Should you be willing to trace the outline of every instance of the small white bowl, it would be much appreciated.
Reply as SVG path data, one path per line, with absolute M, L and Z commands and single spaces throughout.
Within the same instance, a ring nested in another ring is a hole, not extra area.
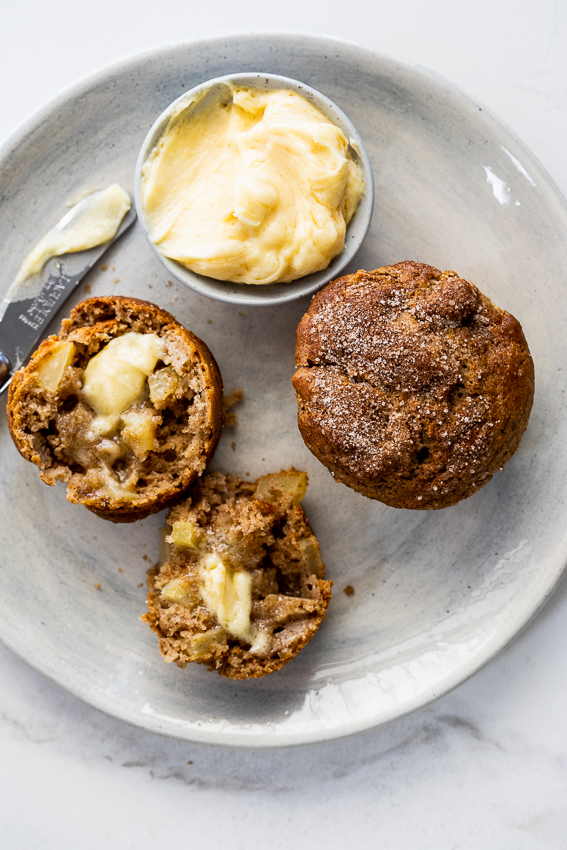
M 238 73 L 215 78 L 197 86 L 177 98 L 156 120 L 143 142 L 136 165 L 135 184 L 135 202 L 139 219 L 151 247 L 171 275 L 198 293 L 217 300 L 242 305 L 270 305 L 286 302 L 313 293 L 329 281 L 337 277 L 358 251 L 365 237 L 371 222 L 374 202 L 374 183 L 370 161 L 361 138 L 354 126 L 342 111 L 329 99 L 321 93 L 298 81 L 282 76 L 266 73 Z M 334 124 L 342 130 L 349 142 L 351 154 L 361 167 L 365 184 L 365 192 L 353 217 L 347 226 L 344 250 L 332 260 L 326 269 L 303 277 L 289 283 L 277 283 L 254 285 L 219 280 L 195 273 L 181 264 L 162 255 L 150 239 L 140 198 L 142 167 L 163 134 L 173 113 L 178 113 L 184 102 L 189 106 L 197 95 L 216 87 L 220 88 L 228 83 L 232 83 L 265 89 L 286 89 L 298 92 L 308 100 Z

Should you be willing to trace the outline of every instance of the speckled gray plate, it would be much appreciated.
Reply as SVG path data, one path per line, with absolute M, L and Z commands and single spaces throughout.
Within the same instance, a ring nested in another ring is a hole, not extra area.
M 64 487 L 47 488 L 12 447 L 3 412 L 0 424 L 0 636 L 21 658 L 90 704 L 136 725 L 182 738 L 237 745 L 270 746 L 330 739 L 379 724 L 421 706 L 466 679 L 508 643 L 548 598 L 565 568 L 567 543 L 564 503 L 567 492 L 567 417 L 562 368 L 567 360 L 563 281 L 567 264 L 567 213 L 564 200 L 526 148 L 498 121 L 446 82 L 422 70 L 328 37 L 254 34 L 216 38 L 159 50 L 119 65 L 72 90 L 43 111 L 5 146 L 0 163 L 0 256 L 5 290 L 30 246 L 64 211 L 63 202 L 86 186 L 94 188 L 116 180 L 132 191 L 134 166 L 140 145 L 156 115 L 180 93 L 207 78 L 258 67 L 305 81 L 334 100 L 359 128 L 374 166 L 377 206 L 369 235 L 350 271 L 412 258 L 456 270 L 521 319 L 536 362 L 537 392 L 531 422 L 517 455 L 485 489 L 456 507 L 437 512 L 401 512 L 370 501 L 335 483 L 305 448 L 297 431 L 295 401 L 291 385 L 295 326 L 308 305 L 305 301 L 259 310 L 210 301 L 168 280 L 137 226 L 107 255 L 108 269 L 96 268 L 87 282 L 93 294 L 118 292 L 155 300 L 206 340 L 218 359 L 228 390 L 241 385 L 245 393 L 236 428 L 225 432 L 213 465 L 251 477 L 292 464 L 308 470 L 311 482 L 305 505 L 321 544 L 334 594 L 327 620 L 312 643 L 289 666 L 267 679 L 236 684 L 196 666 L 182 671 L 161 661 L 154 636 L 140 618 L 145 606 L 144 570 L 157 559 L 160 515 L 128 527 L 111 525 L 66 502 Z M 348 583 L 356 589 L 352 597 L 342 593 Z

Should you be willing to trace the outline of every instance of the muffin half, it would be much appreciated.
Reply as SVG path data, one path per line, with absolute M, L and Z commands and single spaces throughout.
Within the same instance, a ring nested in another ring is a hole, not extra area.
M 170 547 L 166 562 L 149 571 L 148 613 L 143 617 L 158 635 L 161 652 L 166 662 L 174 662 L 183 669 L 189 662 L 202 663 L 226 677 L 234 679 L 256 678 L 278 670 L 296 655 L 314 635 L 325 616 L 330 597 L 331 583 L 324 580 L 324 567 L 318 543 L 299 504 L 307 485 L 307 473 L 290 470 L 262 477 L 252 484 L 219 472 L 205 476 L 185 501 L 173 508 L 168 519 L 171 532 L 166 539 Z
M 27 366 L 15 373 L 8 396 L 8 422 L 13 441 L 24 458 L 37 465 L 44 483 L 68 482 L 67 500 L 83 505 L 102 518 L 122 523 L 140 519 L 167 506 L 182 494 L 204 470 L 219 441 L 222 424 L 222 381 L 218 367 L 206 344 L 158 306 L 132 298 L 109 296 L 89 299 L 78 304 L 62 324 L 60 334 L 44 340 Z

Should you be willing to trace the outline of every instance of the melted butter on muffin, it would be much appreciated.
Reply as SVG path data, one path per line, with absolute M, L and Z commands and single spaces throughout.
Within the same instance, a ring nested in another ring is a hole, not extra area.
M 324 580 L 325 569 L 318 544 L 300 504 L 307 485 L 307 474 L 292 468 L 263 476 L 253 483 L 217 472 L 211 474 L 171 511 L 168 522 L 172 532 L 165 539 L 167 546 L 164 563 L 149 570 L 148 613 L 143 617 L 159 637 L 160 649 L 166 662 L 173 662 L 183 668 L 190 662 L 201 663 L 229 678 L 242 679 L 260 677 L 279 669 L 296 655 L 316 632 L 325 615 L 330 598 L 330 582 Z
M 164 343 L 157 334 L 144 334 L 129 332 L 112 340 L 95 356 L 88 363 L 84 372 L 83 395 L 88 403 L 99 416 L 93 423 L 93 428 L 102 433 L 109 433 L 116 428 L 120 415 L 137 403 L 143 400 L 147 385 L 148 376 L 152 374 L 159 359 L 164 356 Z
M 352 157 L 346 135 L 303 97 L 289 90 L 245 89 L 227 85 L 220 95 L 207 92 L 174 115 L 142 171 L 142 202 L 152 241 L 163 255 L 178 261 L 191 270 L 213 278 L 251 284 L 289 282 L 327 267 L 332 259 L 343 250 L 346 228 L 365 190 L 361 169 Z
M 59 335 L 44 340 L 26 367 L 16 372 L 10 388 L 7 410 L 10 432 L 21 455 L 39 467 L 41 480 L 50 485 L 60 481 L 68 483 L 67 498 L 114 522 L 131 522 L 169 506 L 203 471 L 218 442 L 222 421 L 222 381 L 215 360 L 204 342 L 178 323 L 170 314 L 151 303 L 119 296 L 104 296 L 80 302 L 63 322 Z
M 268 635 L 252 625 L 251 621 L 252 601 L 252 573 L 246 570 L 233 570 L 215 553 L 210 553 L 202 559 L 200 567 L 200 592 L 210 611 L 214 613 L 221 627 L 230 635 L 251 644 L 250 653 L 262 655 L 270 649 L 270 641 Z

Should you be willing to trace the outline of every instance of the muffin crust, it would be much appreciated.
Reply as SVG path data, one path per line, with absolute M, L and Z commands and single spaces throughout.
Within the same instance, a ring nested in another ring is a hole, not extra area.
M 334 280 L 316 295 L 297 329 L 296 370 L 293 381 L 299 407 L 298 424 L 305 443 L 337 480 L 369 497 L 398 508 L 437 509 L 452 505 L 480 490 L 513 455 L 527 426 L 534 395 L 534 366 L 519 321 L 496 306 L 473 285 L 455 273 L 408 261 L 370 271 L 362 271 Z

